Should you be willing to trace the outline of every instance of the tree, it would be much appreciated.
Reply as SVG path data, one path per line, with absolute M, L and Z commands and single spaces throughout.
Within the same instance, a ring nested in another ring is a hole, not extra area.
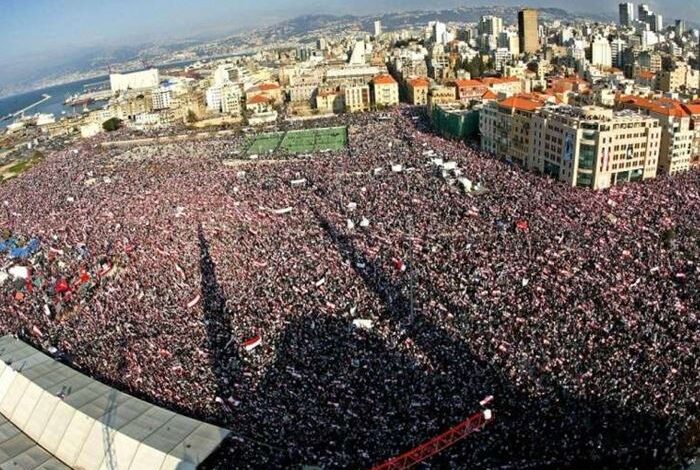
M 483 60 L 480 54 L 472 59 L 465 68 L 470 72 L 471 78 L 478 78 L 482 76 L 485 69 L 485 64 L 484 66 Z
M 116 118 L 111 118 L 103 123 L 102 126 L 105 131 L 110 132 L 114 131 L 120 128 L 121 126 L 122 121 L 120 119 Z
M 193 110 L 189 109 L 187 113 L 186 120 L 187 123 L 192 123 L 196 122 L 197 118 L 196 115 Z

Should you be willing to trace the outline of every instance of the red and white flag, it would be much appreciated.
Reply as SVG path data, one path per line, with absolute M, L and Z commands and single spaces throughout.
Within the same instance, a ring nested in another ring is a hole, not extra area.
M 253 350 L 262 344 L 262 338 L 259 334 L 247 340 L 242 343 L 243 348 L 247 351 L 251 351 Z
M 397 258 L 393 258 L 392 261 L 394 266 L 398 271 L 403 272 L 407 269 L 405 264 L 402 260 Z
M 197 296 L 190 301 L 187 305 L 188 308 L 191 308 L 198 304 L 201 298 L 201 295 L 198 294 Z
M 494 399 L 493 395 L 490 395 L 486 397 L 479 402 L 481 406 L 484 406 L 488 404 Z
M 112 263 L 108 263 L 99 273 L 98 271 L 98 277 L 102 278 L 109 275 L 112 271 L 114 267 Z
M 529 229 L 529 222 L 528 224 L 527 220 L 521 219 L 516 222 L 516 228 L 524 232 L 527 232 Z

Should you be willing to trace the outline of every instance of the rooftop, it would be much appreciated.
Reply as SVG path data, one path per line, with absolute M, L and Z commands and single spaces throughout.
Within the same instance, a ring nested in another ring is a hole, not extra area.
M 684 117 L 689 116 L 690 112 L 686 109 L 680 101 L 666 98 L 653 99 L 649 99 L 642 97 L 629 95 L 620 97 L 619 101 L 625 104 L 629 104 L 637 107 L 660 115 L 676 117 Z
M 490 77 L 482 78 L 481 81 L 484 84 L 491 86 L 501 84 L 512 83 L 516 83 L 520 81 L 520 79 L 516 77 L 506 77 L 498 78 Z
M 0 459 L 2 468 L 103 468 L 158 468 L 162 469 L 195 468 L 215 450 L 229 433 L 227 430 L 180 415 L 113 389 L 55 360 L 20 340 L 8 335 L 0 338 Z
M 390 75 L 386 74 L 382 74 L 377 76 L 373 78 L 373 84 L 388 85 L 397 84 L 396 80 Z
M 428 87 L 430 86 L 430 82 L 427 78 L 421 77 L 417 77 L 409 80 L 409 84 L 413 87 Z
M 269 91 L 276 90 L 280 89 L 280 85 L 275 83 L 263 83 L 258 86 L 258 88 L 262 91 Z
M 687 111 L 689 113 L 692 115 L 700 115 L 700 100 L 696 100 L 689 103 L 683 105 L 683 106 Z
M 544 106 L 547 100 L 542 96 L 534 94 L 518 94 L 505 99 L 499 102 L 499 106 L 505 108 L 517 109 L 518 110 L 532 112 L 537 110 Z
M 264 95 L 255 95 L 247 100 L 247 104 L 256 104 L 267 103 L 269 102 L 269 98 Z
M 455 84 L 458 88 L 479 87 L 483 87 L 487 86 L 486 84 L 479 80 L 478 80 L 457 79 L 459 80 L 455 80 Z

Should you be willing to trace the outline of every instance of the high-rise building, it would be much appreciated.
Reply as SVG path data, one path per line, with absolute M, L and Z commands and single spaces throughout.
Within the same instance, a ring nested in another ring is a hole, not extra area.
M 513 56 L 518 56 L 520 53 L 520 48 L 519 39 L 518 35 L 513 32 L 509 31 L 503 31 L 499 36 L 498 42 L 498 46 L 503 48 L 507 48 Z
M 612 63 L 614 67 L 622 69 L 623 65 L 623 53 L 627 45 L 626 41 L 620 38 L 615 38 L 610 42 Z
M 522 53 L 535 53 L 539 49 L 538 26 L 538 11 L 535 9 L 524 9 L 518 12 L 518 25 L 519 29 L 520 51 Z
M 374 23 L 374 36 L 377 37 L 381 36 L 383 31 L 382 28 L 382 24 L 381 20 L 376 20 Z
M 503 25 L 502 18 L 494 16 L 489 15 L 487 16 L 482 16 L 479 25 L 479 35 L 489 35 L 498 36 L 503 29 Z
M 437 21 L 433 25 L 432 38 L 434 42 L 442 44 L 447 44 L 447 29 L 445 24 L 441 22 Z
M 620 24 L 623 26 L 630 26 L 634 20 L 634 4 L 629 2 L 619 3 L 619 14 Z
M 682 36 L 685 33 L 686 29 L 686 24 L 685 20 L 681 19 L 679 19 L 675 21 L 675 31 L 678 36 Z
M 595 66 L 606 68 L 610 68 L 612 65 L 612 52 L 610 44 L 606 38 L 598 37 L 593 42 L 591 45 L 591 63 Z
M 651 12 L 648 5 L 646 4 L 640 4 L 638 7 L 638 15 L 637 19 L 641 22 L 646 23 L 648 20 L 648 16 L 650 16 Z
M 659 32 L 663 31 L 663 16 L 658 13 L 653 13 L 648 17 L 648 21 L 650 25 L 650 29 L 655 32 Z

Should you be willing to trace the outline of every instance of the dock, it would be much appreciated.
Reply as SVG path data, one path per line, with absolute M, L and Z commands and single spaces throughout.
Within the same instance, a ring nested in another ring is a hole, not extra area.
M 43 95 L 42 99 L 18 111 L 7 116 L 6 119 L 9 119 L 14 118 L 23 114 L 27 111 L 41 104 L 50 99 L 51 99 L 51 96 L 47 94 L 43 94 Z

